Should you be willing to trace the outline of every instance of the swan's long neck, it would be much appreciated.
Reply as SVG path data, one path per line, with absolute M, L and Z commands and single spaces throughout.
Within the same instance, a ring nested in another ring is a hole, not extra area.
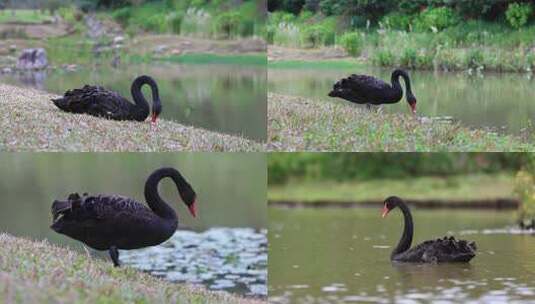
M 134 102 L 136 106 L 136 116 L 137 120 L 144 120 L 149 114 L 150 110 L 149 105 L 142 92 L 141 88 L 144 84 L 148 84 L 151 88 L 153 104 L 153 109 L 158 106 L 160 106 L 160 100 L 159 95 L 158 88 L 155 81 L 151 77 L 143 75 L 135 79 L 131 87 L 131 92 Z
M 408 207 L 405 203 L 401 202 L 397 205 L 401 210 L 403 214 L 404 220 L 404 227 L 402 235 L 400 240 L 397 246 L 392 252 L 391 257 L 395 256 L 397 254 L 407 251 L 410 247 L 412 242 L 413 234 L 413 222 L 411 213 Z
M 170 177 L 174 182 L 179 192 L 179 193 L 183 193 L 184 189 L 189 186 L 185 180 L 178 171 L 172 168 L 162 168 L 153 172 L 149 177 L 146 182 L 145 187 L 145 197 L 148 204 L 151 209 L 160 217 L 165 219 L 176 220 L 177 216 L 176 212 L 160 197 L 158 190 L 158 185 L 161 180 L 166 177 Z
M 404 79 L 406 92 L 407 92 L 406 96 L 411 95 L 412 95 L 411 84 L 409 76 L 405 71 L 401 70 L 397 69 L 399 70 L 396 70 L 392 73 L 391 78 L 392 87 L 397 90 L 402 90 L 402 88 L 399 79 L 401 77 Z

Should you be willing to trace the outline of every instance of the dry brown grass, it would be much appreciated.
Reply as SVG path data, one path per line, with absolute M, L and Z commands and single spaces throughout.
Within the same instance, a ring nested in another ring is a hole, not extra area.
M 208 291 L 202 288 L 167 282 L 128 267 L 114 268 L 111 263 L 90 258 L 86 255 L 42 241 L 34 241 L 16 237 L 0 232 L 0 303 L 180 303 L 247 303 L 256 304 L 264 303 L 260 300 L 241 298 L 225 293 Z
M 0 150 L 12 151 L 258 151 L 263 149 L 262 144 L 247 139 L 183 125 L 171 121 L 159 120 L 157 127 L 151 127 L 148 122 L 114 121 L 86 115 L 79 115 L 63 112 L 55 107 L 50 99 L 57 96 L 32 89 L 0 84 Z
M 410 115 L 377 113 L 357 107 L 347 102 L 332 102 L 268 93 L 268 140 L 267 149 L 273 151 L 395 151 L 399 152 L 404 151 L 534 151 L 535 147 L 529 140 L 522 140 L 518 137 L 503 135 L 483 130 L 469 129 L 457 123 L 447 123 L 416 119 Z

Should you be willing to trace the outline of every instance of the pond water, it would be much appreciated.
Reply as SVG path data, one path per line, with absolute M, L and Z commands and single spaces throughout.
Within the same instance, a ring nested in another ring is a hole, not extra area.
M 520 134 L 526 128 L 530 127 L 535 117 L 535 97 L 533 90 L 535 79 L 527 74 L 506 74 L 486 73 L 482 75 L 471 76 L 466 73 L 447 73 L 427 71 L 411 71 L 410 75 L 414 93 L 418 101 L 418 115 L 432 117 L 439 117 L 450 116 L 467 126 L 488 128 L 500 132 Z M 268 91 L 276 93 L 318 98 L 322 100 L 334 102 L 348 102 L 341 99 L 326 97 L 336 81 L 353 73 L 360 74 L 372 75 L 390 83 L 391 69 L 387 69 L 368 67 L 361 67 L 357 69 L 340 69 L 336 70 L 324 69 L 268 69 Z M 403 101 L 393 105 L 383 106 L 384 112 L 393 112 L 410 113 L 408 105 L 403 97 Z
M 295 209 L 269 208 L 269 295 L 271 303 L 334 303 L 338 302 L 357 303 L 426 303 L 430 302 L 453 303 L 532 303 L 535 298 L 535 235 L 511 233 L 506 228 L 514 222 L 514 212 L 451 210 L 413 210 L 415 229 L 413 245 L 429 239 L 433 239 L 449 234 L 476 242 L 478 249 L 476 257 L 468 264 L 444 264 L 438 265 L 394 264 L 389 261 L 390 252 L 397 243 L 401 235 L 403 219 L 399 210 L 392 211 L 386 219 L 380 217 L 381 208 L 325 209 Z
M 222 259 L 229 261 L 224 268 L 235 276 L 225 278 L 234 281 L 237 287 L 232 288 L 227 284 L 224 289 L 246 295 L 262 295 L 262 291 L 257 285 L 262 284 L 261 272 L 267 267 L 266 236 L 263 232 L 267 227 L 266 208 L 265 202 L 267 179 L 265 156 L 258 153 L 35 153 L 0 153 L 0 231 L 19 236 L 48 240 L 54 243 L 71 247 L 77 250 L 83 250 L 82 243 L 56 233 L 49 228 L 52 222 L 50 208 L 53 200 L 66 198 L 71 192 L 108 193 L 122 194 L 144 203 L 144 186 L 146 178 L 153 170 L 165 166 L 177 168 L 193 187 L 197 194 L 198 218 L 192 218 L 178 196 L 176 188 L 170 179 L 163 179 L 159 188 L 162 197 L 177 211 L 179 218 L 179 230 L 172 240 L 159 249 L 151 249 L 161 253 L 156 257 L 150 257 L 137 250 L 124 255 L 127 259 L 127 263 L 145 270 L 147 265 L 153 265 L 162 277 L 160 263 L 153 264 L 154 258 L 167 264 L 166 253 L 172 254 L 175 264 L 165 268 L 176 275 L 168 279 L 175 281 L 192 278 L 190 283 L 212 285 L 218 282 L 199 282 L 195 276 L 176 278 L 179 259 L 188 257 L 194 251 L 199 265 L 211 262 L 218 266 Z M 243 254 L 235 256 L 228 248 L 222 247 L 213 252 L 209 247 L 219 247 L 224 242 L 233 242 L 236 248 L 242 248 Z M 258 260 L 250 261 L 247 253 L 258 252 Z M 204 270 L 204 276 L 221 269 L 215 267 Z M 99 254 L 112 266 L 106 251 Z M 254 276 L 250 273 L 243 272 L 243 267 L 251 266 Z M 201 246 L 194 246 L 198 240 L 208 240 Z M 184 237 L 190 239 L 187 244 L 178 244 Z M 183 251 L 186 245 L 190 245 L 188 251 Z M 214 274 L 214 279 L 221 279 Z
M 213 290 L 223 290 L 258 297 L 267 297 L 267 230 L 256 231 L 250 228 L 212 228 L 204 232 L 177 231 L 172 238 L 158 246 L 150 247 L 138 250 L 120 251 L 121 262 L 173 282 L 186 282 L 192 284 L 202 284 Z
M 152 64 L 136 64 L 118 69 L 107 67 L 81 68 L 73 72 L 62 70 L 48 71 L 29 74 L 20 74 L 0 75 L 0 81 L 21 86 L 28 86 L 37 88 L 61 95 L 67 90 L 81 87 L 86 84 L 99 85 L 118 92 L 132 102 L 130 91 L 131 84 L 136 77 L 143 74 L 152 76 L 157 82 L 163 107 L 162 118 L 219 132 L 243 136 L 258 141 L 264 141 L 266 137 L 266 69 L 262 66 L 255 66 L 224 64 L 188 64 L 154 63 Z M 147 99 L 151 100 L 150 90 L 146 85 L 143 90 Z

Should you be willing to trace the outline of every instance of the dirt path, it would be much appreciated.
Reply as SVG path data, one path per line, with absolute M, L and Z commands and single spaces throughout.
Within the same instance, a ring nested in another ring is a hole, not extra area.
M 355 58 L 349 56 L 342 48 L 325 47 L 317 49 L 301 49 L 284 47 L 272 45 L 269 45 L 267 49 L 268 51 L 268 60 L 271 61 L 288 60 L 303 61 L 326 60 L 331 60 L 335 59 L 340 60 L 355 60 Z
M 263 149 L 262 144 L 246 139 L 234 136 L 221 134 L 164 120 L 159 120 L 157 127 L 153 127 L 147 122 L 113 121 L 87 115 L 77 115 L 63 112 L 56 108 L 50 100 L 58 96 L 32 89 L 0 84 L 0 130 L 0 150 L 9 151 L 259 151 Z
M 204 39 L 181 36 L 173 35 L 167 35 L 148 34 L 138 36 L 128 42 L 128 48 L 132 53 L 139 54 L 151 53 L 158 48 L 162 49 L 161 53 L 177 55 L 189 53 L 207 53 L 224 55 L 227 54 L 257 54 L 266 52 L 266 44 L 262 39 L 252 38 L 248 38 L 233 40 L 220 40 Z

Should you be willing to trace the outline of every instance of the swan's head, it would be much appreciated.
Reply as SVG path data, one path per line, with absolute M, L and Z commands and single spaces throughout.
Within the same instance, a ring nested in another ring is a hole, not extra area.
M 153 103 L 153 105 L 151 117 L 151 122 L 154 123 L 155 123 L 159 116 L 162 110 L 161 102 L 160 101 L 158 97 L 158 100 Z
M 416 114 L 416 106 L 417 100 L 415 96 L 411 93 L 410 92 L 407 96 L 407 102 L 409 105 L 413 114 Z
M 382 217 L 384 218 L 391 210 L 395 208 L 401 203 L 401 199 L 400 198 L 395 196 L 390 196 L 392 197 L 388 197 L 384 202 L 384 206 L 382 212 Z
M 183 201 L 186 205 L 188 207 L 189 211 L 193 217 L 196 217 L 196 212 L 197 214 L 196 207 L 196 194 L 195 192 L 189 184 L 185 183 L 179 193 L 180 196 Z

